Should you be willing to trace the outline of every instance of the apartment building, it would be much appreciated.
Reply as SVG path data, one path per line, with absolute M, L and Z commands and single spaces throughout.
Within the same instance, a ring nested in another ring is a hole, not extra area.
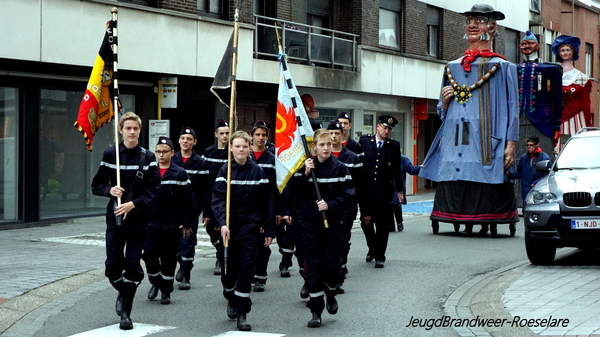
M 73 125 L 112 7 L 118 7 L 119 84 L 123 109 L 138 112 L 144 123 L 141 140 L 143 146 L 153 149 L 149 124 L 151 120 L 168 120 L 170 137 L 177 138 L 182 125 L 193 127 L 198 135 L 197 153 L 212 143 L 215 120 L 228 117 L 228 110 L 208 91 L 233 29 L 233 12 L 238 9 L 240 23 L 237 80 L 237 128 L 248 130 L 255 119 L 265 119 L 275 126 L 275 110 L 279 77 L 275 28 L 279 30 L 289 59 L 291 73 L 301 94 L 311 94 L 325 123 L 344 111 L 351 115 L 353 124 L 352 137 L 373 133 L 378 114 L 391 114 L 401 121 L 391 136 L 400 141 L 404 153 L 418 163 L 422 161 L 440 123 L 435 114 L 444 64 L 461 56 L 468 45 L 463 37 L 464 16 L 459 15 L 478 1 L 412 0 L 54 0 L 3 0 L 0 5 L 5 31 L 0 37 L 0 137 L 4 162 L 0 176 L 0 226 L 103 213 L 108 200 L 91 195 L 90 182 L 96 171 L 103 151 L 115 138 L 110 124 L 99 130 L 95 137 L 92 152 L 88 151 L 81 135 Z M 516 1 L 485 1 L 506 14 L 506 20 L 500 21 L 500 36 L 495 43 L 495 51 L 515 62 L 519 59 L 517 46 L 522 33 L 531 27 L 529 2 Z M 159 86 L 163 78 L 177 81 L 175 105 L 159 105 Z M 409 181 L 409 194 L 414 190 L 413 181 Z

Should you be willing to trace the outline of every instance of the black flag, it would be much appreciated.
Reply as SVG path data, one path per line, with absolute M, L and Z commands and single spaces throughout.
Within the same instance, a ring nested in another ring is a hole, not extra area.
M 230 107 L 223 100 L 215 90 L 216 89 L 227 89 L 231 87 L 231 84 L 234 79 L 232 73 L 232 66 L 234 49 L 233 46 L 234 33 L 232 33 L 226 49 L 216 74 L 213 81 L 210 91 L 218 98 L 221 103 L 228 107 Z

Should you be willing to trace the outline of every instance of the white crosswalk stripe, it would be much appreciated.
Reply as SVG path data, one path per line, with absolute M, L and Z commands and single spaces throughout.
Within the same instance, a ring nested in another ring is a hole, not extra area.
M 102 337 L 109 336 L 132 337 L 140 337 L 147 336 L 161 332 L 167 330 L 175 329 L 175 327 L 169 326 L 161 326 L 148 324 L 138 323 L 134 323 L 134 329 L 130 330 L 121 330 L 118 324 L 113 325 L 88 331 L 70 336 L 71 337 Z

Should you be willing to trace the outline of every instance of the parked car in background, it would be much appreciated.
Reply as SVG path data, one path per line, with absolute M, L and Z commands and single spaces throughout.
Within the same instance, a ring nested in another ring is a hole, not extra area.
M 562 247 L 594 248 L 600 246 L 600 128 L 584 128 L 570 138 L 554 162 L 546 161 L 539 162 L 536 166 L 537 171 L 548 172 L 547 176 L 541 179 L 532 189 L 526 197 L 524 209 L 525 241 L 527 256 L 532 264 L 551 264 L 554 260 L 557 248 Z

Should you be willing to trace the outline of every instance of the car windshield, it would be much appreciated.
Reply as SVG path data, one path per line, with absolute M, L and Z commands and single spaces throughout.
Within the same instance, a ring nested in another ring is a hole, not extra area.
M 567 144 L 561 153 L 556 163 L 555 169 L 559 170 L 578 169 L 600 168 L 600 152 L 597 150 L 600 149 L 600 137 L 581 137 L 579 138 L 572 138 Z

